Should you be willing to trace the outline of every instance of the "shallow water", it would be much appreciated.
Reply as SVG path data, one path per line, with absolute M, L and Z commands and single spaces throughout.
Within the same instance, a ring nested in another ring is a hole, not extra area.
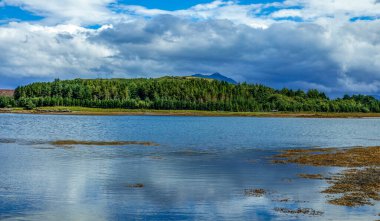
M 136 116 L 65 116 L 0 114 L 0 219 L 9 220 L 230 220 L 370 220 L 379 219 L 380 205 L 351 208 L 334 206 L 326 203 L 326 195 L 320 193 L 328 184 L 322 180 L 311 180 L 296 178 L 298 173 L 318 173 L 327 174 L 335 172 L 340 169 L 323 167 L 318 168 L 293 165 L 276 165 L 271 163 L 269 157 L 283 149 L 309 147 L 339 147 L 380 145 L 380 119 L 302 119 L 258 118 L 180 117 Z M 159 146 L 128 145 L 124 146 L 55 146 L 50 143 L 57 140 L 103 141 L 144 141 L 158 143 Z M 284 214 L 274 211 L 276 207 L 289 209 L 308 208 L 323 212 L 323 216 L 296 215 Z M 244 190 L 250 188 L 263 188 L 269 192 L 262 197 L 245 196 Z M 143 188 L 132 188 L 128 186 L 139 183 L 145 184 Z M 286 198 L 287 202 L 279 202 Z

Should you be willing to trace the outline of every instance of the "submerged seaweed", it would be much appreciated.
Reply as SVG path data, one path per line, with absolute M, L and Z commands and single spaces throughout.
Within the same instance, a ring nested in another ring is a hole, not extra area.
M 359 169 L 347 170 L 334 176 L 331 182 L 332 186 L 323 191 L 323 193 L 334 194 L 341 194 L 341 196 L 333 199 L 329 200 L 330 203 L 336 205 L 348 206 L 352 206 L 373 205 L 372 200 L 380 200 L 380 168 L 366 168 L 364 169 Z
M 245 191 L 244 192 L 246 196 L 262 197 L 263 196 L 267 193 L 267 191 L 263 189 L 245 189 Z
M 323 180 L 324 179 L 329 179 L 325 177 L 321 174 L 299 174 L 297 175 L 301 178 L 308 179 L 319 179 Z
M 99 146 L 115 146 L 134 145 L 153 146 L 158 146 L 158 144 L 152 142 L 140 141 L 88 141 L 70 140 L 59 140 L 51 142 L 52 145 L 59 146 L 63 146 L 80 145 Z
M 279 212 L 287 214 L 301 214 L 313 216 L 320 216 L 324 214 L 322 211 L 317 211 L 313 209 L 309 208 L 300 208 L 293 210 L 294 209 L 282 208 L 275 208 L 274 210 L 277 212 Z
M 328 202 L 335 205 L 355 207 L 353 206 L 373 205 L 372 200 L 380 201 L 380 147 L 376 146 L 377 147 L 358 147 L 339 150 L 335 148 L 298 150 L 287 150 L 275 157 L 274 163 L 295 163 L 304 165 L 319 166 L 332 166 L 353 168 L 334 175 L 328 179 L 331 186 L 322 192 L 329 194 L 337 194 L 338 196 L 332 198 Z M 327 179 L 319 174 L 299 174 L 299 177 L 311 179 Z
M 16 139 L 2 138 L 0 138 L 0 144 L 3 144 L 16 143 Z
M 349 167 L 357 167 L 376 166 L 380 166 L 380 149 L 379 145 L 374 147 L 358 147 L 346 149 L 328 148 L 308 149 L 304 150 L 300 149 L 292 150 L 287 150 L 280 154 L 274 157 L 278 158 L 273 162 L 281 161 L 284 163 L 294 163 L 306 165 L 317 166 L 326 166 Z
M 137 183 L 135 184 L 131 184 L 127 185 L 127 187 L 132 188 L 143 188 L 144 186 L 145 185 L 141 183 Z

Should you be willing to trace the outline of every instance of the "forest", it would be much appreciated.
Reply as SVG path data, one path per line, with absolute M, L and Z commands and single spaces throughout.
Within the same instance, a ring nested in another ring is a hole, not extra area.
M 9 107 L 23 107 L 29 109 L 46 106 L 74 106 L 104 108 L 145 109 L 168 110 L 198 110 L 244 112 L 269 112 L 273 111 L 308 112 L 380 112 L 380 101 L 371 96 L 361 95 L 345 96 L 341 98 L 331 99 L 322 92 L 312 89 L 308 91 L 287 89 L 277 90 L 263 85 L 242 83 L 236 85 L 221 81 L 189 77 L 164 77 L 152 79 L 94 79 L 56 80 L 52 82 L 40 82 L 18 87 L 15 91 L 14 97 L 0 97 L 0 108 Z

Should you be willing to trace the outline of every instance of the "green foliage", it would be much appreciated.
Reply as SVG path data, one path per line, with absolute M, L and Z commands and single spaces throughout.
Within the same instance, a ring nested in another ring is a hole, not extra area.
M 36 106 L 32 100 L 28 100 L 25 105 L 24 108 L 27 110 L 34 110 L 32 109 L 36 108 Z
M 9 104 L 29 108 L 47 106 L 74 106 L 108 108 L 146 109 L 169 110 L 197 110 L 247 112 L 262 111 L 285 111 L 298 112 L 303 111 L 326 112 L 380 112 L 380 102 L 371 96 L 355 95 L 351 97 L 347 95 L 343 99 L 330 100 L 325 94 L 313 89 L 306 93 L 300 89 L 296 91 L 288 89 L 277 90 L 258 84 L 241 84 L 235 85 L 219 81 L 195 78 L 177 77 L 164 77 L 157 79 L 95 79 L 91 80 L 79 79 L 62 81 L 57 79 L 53 82 L 45 83 L 35 83 L 17 88 L 15 92 L 15 100 L 11 101 L 0 100 L 0 107 Z
M 13 98 L 9 97 L 1 97 L 0 95 L 0 108 L 9 108 L 15 106 L 16 106 L 16 102 Z

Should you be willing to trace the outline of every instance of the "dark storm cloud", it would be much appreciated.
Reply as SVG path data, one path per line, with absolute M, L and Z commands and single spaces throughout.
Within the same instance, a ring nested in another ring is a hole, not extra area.
M 326 31 L 322 27 L 315 24 L 297 24 L 293 23 L 273 25 L 266 29 L 257 29 L 244 25 L 238 25 L 226 20 L 218 20 L 196 21 L 166 15 L 156 17 L 150 20 L 139 21 L 132 23 L 116 25 L 111 29 L 105 30 L 91 40 L 95 42 L 101 42 L 119 51 L 118 57 L 119 61 L 114 63 L 123 66 L 128 72 L 128 64 L 132 59 L 138 67 L 135 71 L 155 73 L 188 74 L 202 72 L 221 72 L 243 81 L 266 83 L 274 85 L 280 81 L 285 85 L 298 81 L 311 82 L 329 87 L 333 87 L 337 82 L 339 71 L 339 65 L 330 59 L 331 48 L 325 41 L 324 36 Z

